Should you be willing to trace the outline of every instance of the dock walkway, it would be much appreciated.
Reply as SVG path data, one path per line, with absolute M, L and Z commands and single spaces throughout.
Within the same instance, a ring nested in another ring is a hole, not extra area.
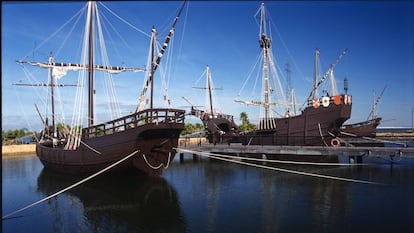
M 241 156 L 244 154 L 268 154 L 289 155 L 312 156 L 336 156 L 359 157 L 367 156 L 372 157 L 400 158 L 404 157 L 409 158 L 414 158 L 414 147 L 342 147 L 320 146 L 284 146 L 262 145 L 256 145 L 226 144 L 202 144 L 200 145 L 192 145 L 182 146 L 178 148 L 178 153 L 183 153 L 183 151 L 187 151 L 204 152 L 224 154 L 231 154 Z

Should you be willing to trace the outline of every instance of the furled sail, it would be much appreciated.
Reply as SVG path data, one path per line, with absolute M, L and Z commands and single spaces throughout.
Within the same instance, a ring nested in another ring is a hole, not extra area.
M 66 75 L 67 71 L 71 71 L 88 70 L 89 66 L 85 64 L 64 63 L 62 62 L 52 62 L 46 63 L 34 62 L 18 60 L 17 63 L 22 64 L 28 64 L 33 66 L 37 66 L 43 68 L 53 68 L 52 72 L 52 76 L 55 78 L 60 78 Z M 109 66 L 99 65 L 95 65 L 92 67 L 94 70 L 106 72 L 112 74 L 118 74 L 127 71 L 137 72 L 141 72 L 145 71 L 145 68 L 134 68 L 118 66 Z

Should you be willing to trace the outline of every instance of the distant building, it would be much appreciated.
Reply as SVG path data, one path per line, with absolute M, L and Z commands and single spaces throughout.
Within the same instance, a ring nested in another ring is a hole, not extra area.
M 16 139 L 16 144 L 27 144 L 34 143 L 35 141 L 34 137 L 29 135 L 30 136 L 26 136 Z

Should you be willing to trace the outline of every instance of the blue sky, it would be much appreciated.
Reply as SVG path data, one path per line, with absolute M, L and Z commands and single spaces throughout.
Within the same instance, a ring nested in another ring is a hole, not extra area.
M 384 119 L 381 126 L 402 126 L 411 127 L 414 104 L 414 3 L 407 1 L 331 1 L 265 1 L 266 7 L 274 25 L 272 32 L 273 41 L 272 46 L 276 62 L 284 69 L 286 60 L 290 61 L 292 85 L 295 91 L 298 104 L 303 103 L 311 91 L 315 47 L 320 50 L 320 73 L 323 74 L 345 48 L 350 49 L 336 67 L 335 72 L 338 88 L 342 92 L 344 76 L 349 78 L 349 92 L 353 97 L 352 116 L 348 123 L 361 121 L 367 118 L 371 108 L 373 93 L 379 94 L 386 85 L 386 89 L 378 106 L 377 114 Z M 215 86 L 224 89 L 216 91 L 217 106 L 225 113 L 234 115 L 238 121 L 240 112 L 247 112 L 251 121 L 257 123 L 259 109 L 257 107 L 240 105 L 234 102 L 240 90 L 244 80 L 260 51 L 258 40 L 259 29 L 254 16 L 260 5 L 261 1 L 190 1 L 176 27 L 175 42 L 173 49 L 175 56 L 171 79 L 169 83 L 169 95 L 175 107 L 189 106 L 183 95 L 196 105 L 204 105 L 204 92 L 191 87 L 204 84 L 197 81 L 207 65 L 210 67 Z M 27 56 L 45 60 L 50 48 L 45 46 L 38 52 L 32 54 L 33 49 L 84 6 L 84 2 L 2 2 L 2 130 L 27 127 L 32 130 L 40 129 L 38 117 L 34 107 L 39 98 L 31 93 L 33 89 L 26 87 L 17 87 L 12 84 L 24 78 L 22 68 L 14 61 Z M 151 26 L 155 25 L 161 36 L 166 35 L 168 28 L 180 5 L 179 1 L 131 1 L 125 2 L 105 1 L 105 5 L 146 33 L 150 33 Z M 142 80 L 124 79 L 117 85 L 122 88 L 118 93 L 125 113 L 133 111 Z M 144 45 L 132 49 L 136 54 L 126 59 L 134 66 L 143 67 L 147 57 L 148 37 L 140 33 L 132 39 L 133 33 L 129 33 L 122 36 Z M 199 122 L 194 117 L 187 117 L 188 122 Z

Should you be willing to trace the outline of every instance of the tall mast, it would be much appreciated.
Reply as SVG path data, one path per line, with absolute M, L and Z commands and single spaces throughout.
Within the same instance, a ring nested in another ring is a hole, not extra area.
M 210 70 L 208 66 L 207 66 L 206 70 L 207 80 L 207 85 L 209 97 L 210 102 L 210 106 L 211 116 L 214 117 L 213 105 L 212 94 L 211 76 Z
M 309 93 L 308 101 L 312 101 L 312 100 L 315 96 L 316 91 L 320 86 L 326 79 L 329 75 L 330 73 L 339 62 L 346 53 L 347 53 L 348 49 L 347 48 L 343 50 L 334 63 L 330 65 L 330 67 L 326 73 L 322 76 L 320 80 L 316 83 L 316 78 L 317 74 L 316 72 L 318 64 L 319 56 L 319 51 L 320 50 L 316 49 L 315 54 L 314 76 L 314 85 L 310 94 Z
M 287 101 L 290 102 L 291 100 L 291 95 L 290 97 L 291 91 L 291 70 L 289 61 L 287 59 L 286 68 L 286 76 L 287 74 L 286 78 L 287 82 L 286 87 Z
M 378 104 L 381 99 L 384 92 L 386 88 L 386 86 L 385 86 L 382 91 L 380 95 L 376 98 L 375 97 L 375 91 L 373 91 L 373 99 L 372 108 L 370 113 L 367 119 L 367 120 L 371 119 L 372 121 L 376 116 L 376 109 Z
M 154 57 L 156 38 L 155 39 L 156 34 L 156 31 L 154 26 L 152 29 L 152 35 L 151 52 L 151 70 L 150 74 L 151 80 L 150 86 L 151 84 L 150 91 L 150 109 L 153 109 L 153 93 L 154 85 L 153 78 L 155 71 L 157 67 L 155 61 L 155 57 Z M 152 112 L 151 113 L 152 115 Z
M 270 95 L 269 76 L 269 52 L 271 45 L 271 39 L 267 35 L 266 28 L 266 24 L 265 7 L 263 2 L 260 9 L 261 13 L 260 39 L 259 42 L 262 49 L 263 55 L 262 80 L 263 78 L 263 95 L 264 119 L 263 126 L 259 125 L 259 128 L 266 129 L 275 127 L 270 121 L 270 117 L 271 119 L 269 108 L 270 110 L 270 98 L 269 93 Z
M 316 48 L 315 51 L 315 58 L 314 65 L 313 82 L 313 86 L 310 98 L 311 101 L 314 97 L 315 99 L 315 95 L 317 87 L 317 76 L 318 70 L 319 54 L 320 54 L 318 48 Z
M 53 136 L 56 137 L 57 137 L 57 133 L 55 117 L 55 113 L 54 98 L 54 83 L 53 72 L 53 68 L 52 65 L 49 69 L 50 86 L 51 92 L 51 102 L 52 114 L 52 118 Z M 51 53 L 49 60 L 49 64 L 53 64 L 54 60 L 54 59 Z
M 94 60 L 93 56 L 94 50 L 94 25 L 93 27 L 94 22 L 95 2 L 91 1 L 88 3 L 88 7 L 89 13 L 88 11 L 89 20 L 88 18 L 89 24 L 89 36 L 88 57 L 88 110 L 88 127 L 92 126 L 94 123 L 94 69 Z
M 372 107 L 372 111 L 371 120 L 373 120 L 376 116 L 376 111 L 375 96 L 375 91 L 373 91 Z
M 349 87 L 349 82 L 347 77 L 345 77 L 344 80 L 344 88 L 345 94 L 347 94 Z
M 171 28 L 160 51 L 157 56 L 157 58 L 154 62 L 155 38 L 155 30 L 153 26 L 153 30 L 154 42 L 152 49 L 151 67 L 151 71 L 148 78 L 147 79 L 143 89 L 141 93 L 140 97 L 143 97 L 145 94 L 149 85 L 151 85 L 151 90 L 153 87 L 153 83 L 152 85 L 153 80 L 153 76 L 159 65 L 162 57 L 166 50 L 173 35 L 175 30 L 175 26 L 184 8 L 186 1 L 187 0 L 185 0 L 181 6 L 179 12 L 175 18 Z M 150 99 L 151 97 L 150 104 L 152 109 L 152 105 L 153 104 L 152 99 L 153 95 L 152 93 Z M 139 109 L 139 106 L 138 105 L 136 111 L 140 110 Z

